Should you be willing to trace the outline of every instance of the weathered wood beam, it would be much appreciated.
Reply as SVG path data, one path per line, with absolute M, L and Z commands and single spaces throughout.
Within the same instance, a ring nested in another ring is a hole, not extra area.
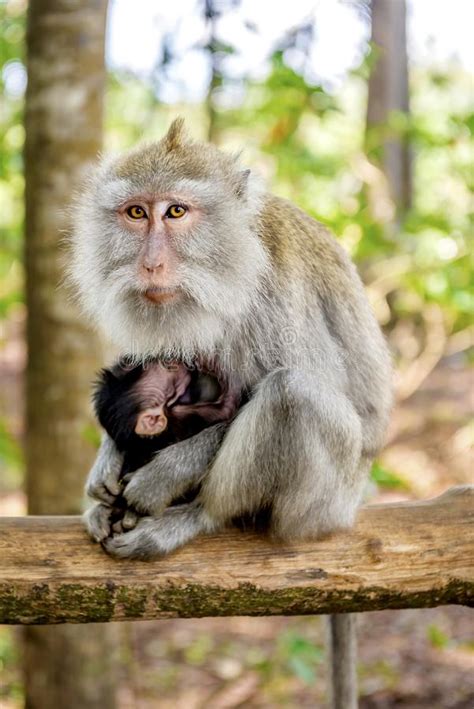
M 117 561 L 107 556 L 100 547 L 89 541 L 78 517 L 46 517 L 0 518 L 0 623 L 42 624 L 160 618 L 238 615 L 286 615 L 319 614 L 411 607 L 430 607 L 445 604 L 472 604 L 474 597 L 474 490 L 474 486 L 453 489 L 432 501 L 368 506 L 361 509 L 355 529 L 319 541 L 294 544 L 275 544 L 256 535 L 231 532 L 200 539 L 165 558 L 153 562 Z

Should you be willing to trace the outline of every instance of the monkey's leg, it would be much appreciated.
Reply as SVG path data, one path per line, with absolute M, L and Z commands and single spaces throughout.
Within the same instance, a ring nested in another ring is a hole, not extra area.
M 219 423 L 202 431 L 191 438 L 169 446 L 161 451 L 147 464 L 124 478 L 127 483 L 123 493 L 128 505 L 142 514 L 156 516 L 161 514 L 171 503 L 175 499 L 179 497 L 192 487 L 196 487 L 202 480 L 222 441 L 227 425 L 223 423 Z
M 271 532 L 282 539 L 315 538 L 339 528 L 349 527 L 353 523 L 366 475 L 361 462 L 361 422 L 353 406 L 346 396 L 328 383 L 324 373 L 309 373 L 297 370 L 282 369 L 269 374 L 261 383 L 249 403 L 244 406 L 230 426 L 208 475 L 203 482 L 201 496 L 206 510 L 213 519 L 223 521 L 264 508 L 271 508 Z
M 120 523 L 112 524 L 113 498 L 105 504 L 99 503 L 91 507 L 85 514 L 83 518 L 89 534 L 95 541 L 102 542 L 114 532 L 131 530 L 138 524 L 139 530 L 133 537 L 129 537 L 120 544 L 121 556 L 127 556 L 127 549 L 133 555 L 142 553 L 139 541 L 142 532 L 146 550 L 144 557 L 148 556 L 148 550 L 154 545 L 149 543 L 150 525 L 140 518 L 139 513 L 158 517 L 172 501 L 193 487 L 197 486 L 204 476 L 224 436 L 226 425 L 221 423 L 208 428 L 191 438 L 163 449 L 149 464 L 125 477 L 127 484 L 123 492 L 123 496 L 130 507 L 126 511 Z M 192 512 L 188 532 L 176 528 L 174 513 L 167 517 L 158 524 L 160 532 L 166 524 L 170 523 L 169 538 L 176 532 L 176 542 L 173 547 L 170 543 L 169 550 L 184 543 L 200 532 L 194 518 L 198 516 Z M 114 553 L 115 544 L 109 543 L 105 547 L 110 553 Z M 157 554 L 165 553 L 159 546 L 155 545 Z M 118 540 L 124 535 L 115 534 L 113 539 Z M 208 527 L 204 524 L 202 532 Z
M 358 701 L 356 666 L 357 651 L 356 640 L 356 616 L 352 614 L 336 614 L 328 617 L 329 633 L 331 688 L 331 709 L 357 709 Z

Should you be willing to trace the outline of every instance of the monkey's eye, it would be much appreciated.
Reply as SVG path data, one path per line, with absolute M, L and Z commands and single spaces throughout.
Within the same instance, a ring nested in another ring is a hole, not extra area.
M 187 210 L 184 206 L 177 204 L 173 205 L 171 205 L 168 209 L 166 213 L 166 217 L 176 219 L 183 217 L 186 214 Z
M 129 207 L 126 211 L 127 215 L 131 218 L 137 220 L 147 218 L 147 216 L 146 212 L 141 206 L 137 205 L 134 205 Z

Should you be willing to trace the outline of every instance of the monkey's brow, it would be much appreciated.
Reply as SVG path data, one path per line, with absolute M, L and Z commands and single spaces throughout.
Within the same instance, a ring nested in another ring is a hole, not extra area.
M 117 206 L 119 208 L 131 203 L 134 201 L 149 203 L 165 202 L 173 202 L 182 203 L 191 206 L 197 206 L 198 202 L 195 196 L 174 191 L 158 192 L 142 192 L 138 191 L 131 194 L 127 198 L 122 200 Z

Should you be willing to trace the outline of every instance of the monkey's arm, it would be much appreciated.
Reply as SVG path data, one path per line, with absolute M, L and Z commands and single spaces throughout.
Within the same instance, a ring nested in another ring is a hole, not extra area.
M 124 478 L 126 485 L 123 494 L 129 506 L 141 514 L 156 515 L 162 512 L 171 502 L 202 481 L 210 464 L 218 451 L 228 425 L 221 422 L 204 430 L 190 438 L 169 446 L 161 451 L 147 464 Z
M 121 490 L 119 478 L 123 462 L 123 457 L 117 449 L 114 442 L 108 435 L 104 433 L 95 461 L 87 479 L 86 488 L 86 494 L 99 502 L 88 509 L 83 517 L 85 525 L 89 534 L 95 541 L 99 542 L 106 538 L 111 532 L 111 519 L 112 507 Z
M 95 461 L 87 479 L 86 486 L 86 491 L 87 495 L 103 503 L 110 505 L 114 503 L 116 496 L 120 494 L 121 490 L 119 478 L 123 462 L 123 456 L 119 453 L 113 440 L 104 432 L 102 439 Z

